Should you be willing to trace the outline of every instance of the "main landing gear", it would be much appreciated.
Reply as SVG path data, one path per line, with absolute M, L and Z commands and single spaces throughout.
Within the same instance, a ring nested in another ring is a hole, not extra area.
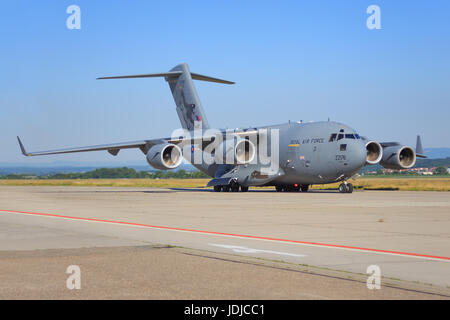
M 350 183 L 344 182 L 340 184 L 339 188 L 339 192 L 342 193 L 352 193 L 354 188 L 353 189 L 353 185 Z
M 275 186 L 276 191 L 279 192 L 299 192 L 297 191 L 307 192 L 309 188 L 309 185 L 304 185 L 294 184 L 292 185 L 279 185 Z
M 228 191 L 235 192 L 239 192 L 239 188 L 242 192 L 246 192 L 250 189 L 249 188 L 248 186 L 242 186 L 236 181 L 233 180 L 229 183 L 231 184 L 220 186 L 214 186 L 214 192 L 230 192 Z

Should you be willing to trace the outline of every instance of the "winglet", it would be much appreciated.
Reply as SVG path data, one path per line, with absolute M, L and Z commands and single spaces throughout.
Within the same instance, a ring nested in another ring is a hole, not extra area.
M 30 156 L 26 151 L 19 137 L 17 135 L 17 137 L 21 151 L 24 156 Z
M 422 158 L 427 158 L 424 154 L 424 153 L 423 149 L 420 135 L 417 136 L 416 149 L 416 156 Z

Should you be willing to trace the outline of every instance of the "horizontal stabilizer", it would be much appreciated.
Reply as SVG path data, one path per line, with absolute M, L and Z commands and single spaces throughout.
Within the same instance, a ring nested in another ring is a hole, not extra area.
M 159 73 L 146 74 L 130 75 L 116 76 L 104 77 L 100 77 L 96 79 L 98 80 L 111 79 L 116 79 L 139 78 L 161 77 L 170 78 L 176 78 L 183 74 L 183 72 L 181 71 L 169 71 L 171 72 Z M 194 73 L 190 73 L 192 79 L 197 80 L 212 82 L 227 84 L 234 84 L 234 82 L 229 81 L 221 79 Z
M 194 73 L 191 73 L 191 75 L 192 79 L 196 80 L 200 80 L 204 81 L 220 83 L 227 84 L 234 84 L 235 82 L 228 81 L 226 80 L 216 78 L 207 76 Z
M 173 72 L 157 73 L 147 74 L 129 75 L 119 76 L 101 77 L 97 78 L 97 80 L 110 79 L 118 79 L 135 78 L 139 78 L 158 77 L 177 77 L 181 75 L 183 73 L 180 71 L 171 71 Z

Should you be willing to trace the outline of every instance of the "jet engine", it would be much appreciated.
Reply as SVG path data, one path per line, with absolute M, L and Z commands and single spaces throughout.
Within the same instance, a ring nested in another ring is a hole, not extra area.
M 415 165 L 416 159 L 416 154 L 414 150 L 410 147 L 406 146 L 390 146 L 383 149 L 383 154 L 382 159 L 380 163 L 384 168 L 397 170 L 410 168 Z
M 383 149 L 381 145 L 378 142 L 374 141 L 370 141 L 366 143 L 367 156 L 366 159 L 366 164 L 371 165 L 372 165 L 376 164 L 380 162 L 383 156 Z
M 165 170 L 177 168 L 181 164 L 182 160 L 182 153 L 181 149 L 177 145 L 171 144 L 159 144 L 150 148 L 146 156 L 147 161 L 150 165 L 156 169 Z
M 237 138 L 233 140 L 225 140 L 216 148 L 215 152 L 215 156 L 216 160 L 220 163 L 231 164 L 247 164 L 251 162 L 254 158 L 256 154 L 256 147 L 252 141 L 245 139 Z

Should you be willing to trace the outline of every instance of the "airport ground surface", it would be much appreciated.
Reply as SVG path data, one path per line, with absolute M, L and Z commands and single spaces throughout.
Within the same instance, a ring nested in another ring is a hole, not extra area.
M 341 194 L 335 191 L 314 191 L 306 193 L 279 193 L 263 189 L 246 193 L 216 193 L 203 189 L 123 188 L 102 187 L 0 186 L 0 299 L 49 299 L 68 298 L 87 299 L 104 298 L 127 299 L 383 299 L 450 299 L 450 192 L 357 191 L 352 194 Z M 65 269 L 70 265 L 81 266 L 81 290 L 67 290 Z M 366 269 L 372 265 L 380 267 L 382 277 L 380 290 L 368 290 Z

